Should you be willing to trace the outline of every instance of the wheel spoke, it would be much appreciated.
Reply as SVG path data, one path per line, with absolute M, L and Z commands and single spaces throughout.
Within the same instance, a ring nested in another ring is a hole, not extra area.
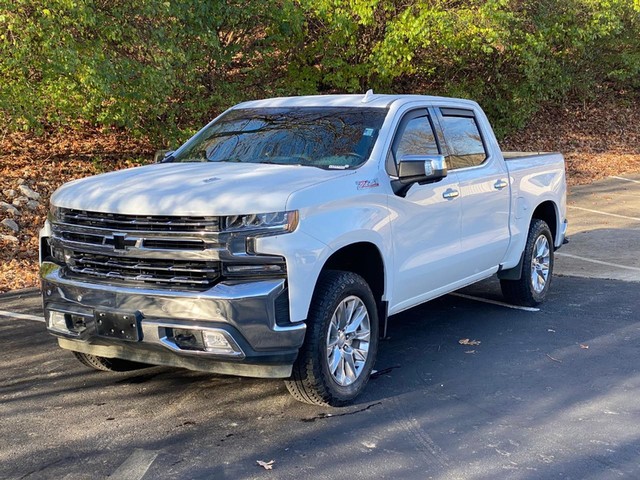
M 361 326 L 363 321 L 368 315 L 365 307 L 362 304 L 354 313 L 350 322 L 346 325 L 345 329 L 345 333 L 354 333 Z
M 345 352 L 344 358 L 345 362 L 345 384 L 347 385 L 353 383 L 357 377 L 356 366 L 354 362 L 353 353 L 351 352 Z
M 331 373 L 335 376 L 340 363 L 342 359 L 342 350 L 336 347 L 334 347 L 329 357 L 329 369 Z
M 345 363 L 344 352 L 340 351 L 340 360 L 338 364 L 338 368 L 336 374 L 336 379 L 340 385 L 345 385 L 345 380 L 346 376 L 345 369 Z
M 343 328 L 344 327 L 345 329 L 351 323 L 354 313 L 356 309 L 357 305 L 355 300 L 352 300 L 346 304 Z
M 339 330 L 343 327 L 343 324 L 345 316 L 345 307 L 344 303 L 340 303 L 342 304 L 339 304 L 334 314 L 334 318 L 336 319 L 336 324 Z
M 360 361 L 364 363 L 366 360 L 368 352 L 368 344 L 367 342 L 366 347 L 367 348 L 361 348 L 366 344 L 361 344 L 358 348 L 354 348 L 354 357 L 356 361 Z

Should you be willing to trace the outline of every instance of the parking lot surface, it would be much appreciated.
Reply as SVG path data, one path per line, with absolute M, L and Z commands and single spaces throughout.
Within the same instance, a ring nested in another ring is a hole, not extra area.
M 376 371 L 366 390 L 353 406 L 335 409 L 299 404 L 289 395 L 281 381 L 237 378 L 159 367 L 120 375 L 87 370 L 45 333 L 37 291 L 0 296 L 0 363 L 4 369 L 0 385 L 0 478 L 15 479 L 184 479 L 290 479 L 385 478 L 430 479 L 579 479 L 640 478 L 640 406 L 637 400 L 640 389 L 640 285 L 636 280 L 639 223 L 634 189 L 640 186 L 631 181 L 611 179 L 586 189 L 573 190 L 570 203 L 571 243 L 561 249 L 548 301 L 534 312 L 502 306 L 498 282 L 494 278 L 392 317 L 387 339 L 381 343 Z M 257 464 L 274 460 L 269 471 Z M 611 234 L 594 237 L 609 229 Z

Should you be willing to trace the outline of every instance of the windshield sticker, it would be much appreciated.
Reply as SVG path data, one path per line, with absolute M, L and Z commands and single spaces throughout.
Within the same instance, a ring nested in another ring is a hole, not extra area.
M 369 137 L 373 136 L 374 132 L 374 129 L 372 128 L 366 128 L 363 133 L 363 136 L 367 136 Z
M 377 177 L 376 179 L 368 180 L 362 180 L 356 181 L 357 189 L 359 190 L 373 188 L 380 186 L 379 185 Z

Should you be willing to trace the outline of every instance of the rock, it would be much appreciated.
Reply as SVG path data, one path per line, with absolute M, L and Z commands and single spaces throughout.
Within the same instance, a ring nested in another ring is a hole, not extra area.
M 29 200 L 26 204 L 27 208 L 31 210 L 36 210 L 40 205 L 37 201 L 33 200 Z
M 20 229 L 18 225 L 14 220 L 6 218 L 0 222 L 1 225 L 17 233 Z
M 22 196 L 20 196 L 12 201 L 12 203 L 14 206 L 19 208 L 25 205 L 29 202 L 29 198 Z
M 9 213 L 14 216 L 20 216 L 20 211 L 14 206 L 10 204 L 3 201 L 0 201 L 0 211 L 4 211 Z
M 32 200 L 40 200 L 40 194 L 34 191 L 28 186 L 25 184 L 21 184 L 18 188 L 22 194 Z
M 19 239 L 16 237 L 12 235 L 8 235 L 0 234 L 0 241 L 8 241 L 14 243 L 19 243 Z
M 25 179 L 21 179 L 23 178 L 20 179 L 19 178 L 17 182 L 18 184 L 19 185 L 25 184 L 26 180 L 25 182 Z
M 9 200 L 10 200 L 16 197 L 17 194 L 15 190 L 11 189 L 6 189 L 8 190 L 3 190 L 3 195 Z

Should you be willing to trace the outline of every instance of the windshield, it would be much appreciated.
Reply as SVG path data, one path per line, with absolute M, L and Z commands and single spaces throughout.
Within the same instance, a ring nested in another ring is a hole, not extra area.
M 303 107 L 299 108 L 268 108 L 231 110 L 202 130 L 173 155 L 171 162 L 237 162 L 311 166 L 329 169 L 343 169 L 359 166 L 367 160 L 372 150 L 388 110 L 379 108 Z

